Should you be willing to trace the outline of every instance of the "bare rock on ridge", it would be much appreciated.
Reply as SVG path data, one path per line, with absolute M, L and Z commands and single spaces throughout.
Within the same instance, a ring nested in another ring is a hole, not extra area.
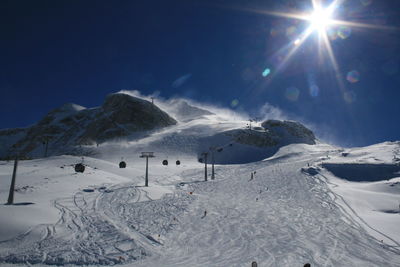
M 59 108 L 52 110 L 42 119 L 37 123 L 27 128 L 18 130 L 18 135 L 13 133 L 11 130 L 3 131 L 2 142 L 8 144 L 9 148 L 0 150 L 0 157 L 6 157 L 10 152 L 10 148 L 17 150 L 22 154 L 34 156 L 42 156 L 44 151 L 44 146 L 48 141 L 49 154 L 68 153 L 68 149 L 78 145 L 85 145 L 98 143 L 110 140 L 115 138 L 128 136 L 138 132 L 152 130 L 176 124 L 176 120 L 171 117 L 155 105 L 145 100 L 121 93 L 118 93 L 107 96 L 102 106 L 94 108 L 87 109 L 81 106 L 73 104 L 66 104 Z

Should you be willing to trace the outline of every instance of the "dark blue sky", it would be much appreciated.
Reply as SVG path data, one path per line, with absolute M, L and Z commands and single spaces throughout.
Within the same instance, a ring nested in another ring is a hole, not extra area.
M 136 89 L 146 95 L 159 90 L 162 97 L 183 96 L 255 114 L 266 101 L 292 116 L 314 125 L 325 136 L 330 136 L 341 145 L 365 145 L 390 140 L 400 140 L 400 30 L 366 29 L 350 27 L 350 32 L 334 27 L 331 43 L 345 88 L 340 88 L 336 78 L 337 74 L 326 55 L 318 62 L 317 33 L 310 36 L 280 72 L 276 71 L 288 51 L 283 47 L 292 47 L 297 35 L 308 26 L 307 22 L 253 13 L 245 10 L 250 9 L 288 12 L 298 10 L 309 11 L 311 0 L 297 1 L 274 0 L 252 1 L 150 1 L 77 1 L 37 1 L 1 0 L 0 5 L 0 86 L 2 94 L 0 100 L 0 128 L 24 127 L 37 121 L 50 110 L 70 101 L 88 107 L 99 106 L 107 94 L 124 89 Z M 392 0 L 347 0 L 337 12 L 337 18 L 382 26 L 400 27 L 400 4 Z M 266 67 L 271 69 L 271 74 L 266 77 L 261 76 Z M 349 71 L 357 71 L 359 78 L 354 75 L 346 79 Z M 185 74 L 188 79 L 181 79 L 182 83 L 173 83 Z

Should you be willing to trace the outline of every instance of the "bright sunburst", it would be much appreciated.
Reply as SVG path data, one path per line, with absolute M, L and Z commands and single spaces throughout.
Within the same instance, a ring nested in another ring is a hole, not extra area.
M 338 82 L 340 88 L 344 91 L 344 84 L 341 78 L 340 70 L 332 48 L 330 38 L 339 38 L 344 39 L 348 38 L 351 32 L 351 28 L 366 28 L 375 29 L 398 30 L 397 28 L 386 26 L 339 20 L 335 18 L 339 13 L 339 7 L 347 0 L 333 0 L 328 6 L 324 6 L 321 0 L 310 0 L 312 3 L 312 10 L 306 13 L 302 12 L 297 12 L 293 13 L 272 11 L 256 9 L 240 8 L 242 10 L 262 14 L 298 20 L 302 20 L 307 22 L 310 24 L 300 33 L 291 37 L 291 42 L 280 50 L 277 54 L 285 54 L 285 55 L 270 77 L 271 78 L 282 70 L 286 66 L 290 59 L 296 52 L 314 32 L 318 33 L 318 51 L 317 49 L 321 64 L 326 64 L 322 57 L 327 56 L 336 74 Z M 336 35 L 336 37 L 328 36 L 328 31 L 332 28 Z
M 309 20 L 311 24 L 310 26 L 312 30 L 317 30 L 320 32 L 326 30 L 327 26 L 333 24 L 333 20 L 330 18 L 332 18 L 333 8 L 329 8 L 323 9 L 320 7 L 316 7 L 312 14 L 309 16 L 308 20 Z

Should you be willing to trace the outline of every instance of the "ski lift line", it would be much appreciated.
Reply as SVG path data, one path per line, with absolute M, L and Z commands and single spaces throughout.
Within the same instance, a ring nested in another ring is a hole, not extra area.
M 218 150 L 222 148 L 222 149 L 228 147 L 230 147 L 234 144 L 231 142 L 229 142 L 225 144 L 220 146 L 213 146 L 209 147 L 209 150 L 212 151 L 212 149 L 217 150 L 217 152 L 221 152 L 223 150 L 219 151 Z
M 224 148 L 228 147 L 229 145 L 230 147 L 234 144 L 231 142 L 229 142 L 224 145 L 220 146 L 213 146 L 209 147 L 209 151 L 211 152 L 211 158 L 212 170 L 211 179 L 214 180 L 215 178 L 215 172 L 214 168 L 215 162 L 214 163 L 215 158 L 214 157 L 214 153 L 215 151 L 220 152 L 222 152 Z M 203 152 L 201 153 L 201 157 L 198 162 L 205 163 L 205 181 L 207 181 L 207 157 L 209 153 L 210 152 Z M 204 156 L 204 160 L 203 162 L 203 158 Z
M 169 153 L 163 152 L 166 156 L 164 160 L 162 161 L 162 165 L 167 166 L 169 165 L 168 154 Z M 178 167 L 181 163 L 181 160 L 180 160 L 177 158 L 175 162 L 175 163 Z
M 228 147 L 232 147 L 233 143 L 232 142 L 228 142 L 230 143 L 227 143 L 224 145 L 216 147 L 214 146 L 209 147 L 209 151 L 214 152 L 212 151 L 222 152 L 224 148 Z M 203 152 L 200 154 L 201 156 L 204 155 L 205 153 L 209 153 L 207 152 Z M 204 162 L 199 161 L 202 163 Z

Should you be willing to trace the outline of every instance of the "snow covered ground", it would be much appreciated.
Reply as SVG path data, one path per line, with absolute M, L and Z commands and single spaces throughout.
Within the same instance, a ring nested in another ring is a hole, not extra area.
M 386 142 L 384 143 L 362 148 L 358 148 L 348 149 L 335 155 L 330 155 L 328 159 L 323 160 L 322 166 L 324 167 L 320 173 L 321 177 L 328 183 L 330 187 L 338 196 L 337 201 L 341 205 L 372 235 L 383 243 L 398 247 L 400 246 L 400 233 L 399 229 L 400 221 L 400 142 Z
M 281 148 L 273 157 L 254 163 L 216 166 L 216 179 L 204 182 L 204 166 L 192 158 L 169 155 L 170 165 L 162 166 L 160 158 L 150 159 L 150 187 L 144 187 L 144 160 L 126 153 L 128 168 L 119 170 L 115 156 L 96 158 L 85 157 L 86 172 L 76 174 L 72 165 L 81 161 L 80 157 L 62 156 L 20 162 L 18 173 L 14 206 L 0 205 L 0 263 L 5 266 L 36 264 L 106 265 L 121 264 L 125 266 L 249 266 L 253 260 L 261 266 L 301 266 L 308 261 L 314 266 L 400 266 L 399 235 L 394 226 L 398 224 L 399 179 L 369 182 L 348 181 L 335 176 L 336 171 L 329 164 L 393 164 L 398 143 L 385 143 L 361 149 L 344 150 L 323 144 L 311 145 L 291 145 Z M 6 203 L 13 163 L 2 161 L 0 165 L 0 198 Z M 183 163 L 177 166 L 173 163 L 177 157 Z M 257 171 L 253 180 L 249 179 L 252 171 Z
M 208 168 L 208 181 L 204 182 L 204 165 L 197 161 L 199 147 L 208 147 L 214 142 L 222 142 L 218 133 L 243 127 L 245 123 L 242 118 L 232 119 L 231 115 L 212 110 L 216 114 L 181 121 L 176 125 L 136 138 L 103 143 L 98 146 L 82 147 L 82 151 L 91 151 L 91 156 L 83 159 L 86 169 L 84 173 L 74 172 L 74 164 L 82 162 L 82 157 L 65 155 L 19 162 L 14 205 L 0 205 L 0 266 L 58 265 L 183 266 L 250 266 L 254 260 L 261 266 L 301 266 L 308 261 L 313 266 L 400 266 L 399 202 L 400 198 L 400 143 L 385 143 L 363 148 L 343 149 L 318 142 L 316 145 L 294 144 L 274 149 L 254 147 L 241 143 L 223 144 L 223 156 L 242 164 L 216 165 L 216 180 L 211 180 L 211 167 Z M 14 162 L 0 161 L 0 200 L 6 203 Z M 149 159 L 149 187 L 144 187 L 145 160 L 139 157 L 140 151 L 154 151 L 157 157 Z M 122 157 L 128 167 L 122 170 L 117 166 Z M 160 164 L 165 158 L 170 162 L 167 167 Z M 251 156 L 255 162 L 243 164 Z M 180 166 L 174 163 L 180 159 Z M 256 172 L 252 180 L 251 172 Z

